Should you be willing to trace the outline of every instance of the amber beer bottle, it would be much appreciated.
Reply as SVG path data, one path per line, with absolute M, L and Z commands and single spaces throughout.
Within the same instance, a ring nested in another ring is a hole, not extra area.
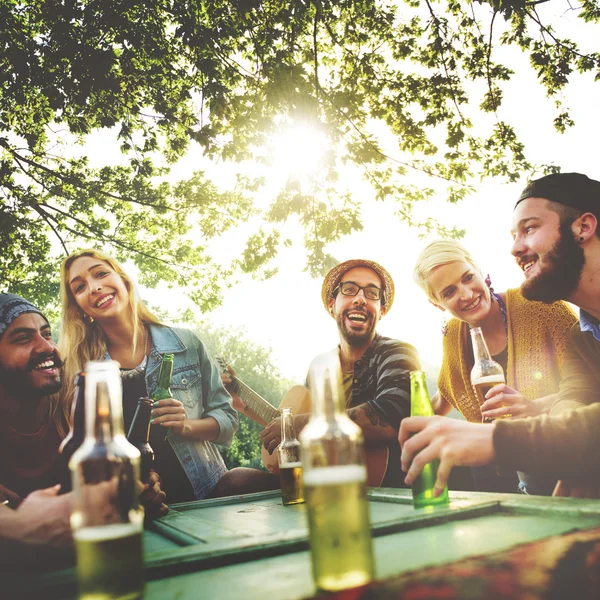
M 282 440 L 277 449 L 278 461 L 280 476 L 283 505 L 291 505 L 304 502 L 304 498 L 302 480 L 302 466 L 300 454 L 300 444 L 296 437 L 292 412 L 291 408 L 282 408 L 281 429 Z
M 485 401 L 487 392 L 496 385 L 505 383 L 505 378 L 502 366 L 492 359 L 488 349 L 480 327 L 471 328 L 471 336 L 475 363 L 471 372 L 471 382 L 476 393 L 480 407 Z M 482 417 L 482 422 L 491 422 L 491 420 Z
M 132 421 L 127 435 L 127 439 L 131 444 L 137 448 L 141 455 L 140 462 L 140 479 L 143 484 L 147 481 L 154 461 L 154 453 L 152 448 L 149 443 L 150 423 L 153 401 L 149 398 L 140 398 Z
M 88 362 L 85 368 L 86 435 L 83 443 L 73 456 L 70 463 L 73 474 L 74 504 L 71 521 L 77 556 L 77 574 L 80 600 L 119 599 L 131 600 L 142 598 L 144 589 L 142 551 L 143 509 L 140 505 L 138 488 L 140 453 L 127 441 L 123 432 L 121 380 L 118 363 L 114 361 Z
M 172 393 L 170 388 L 172 377 L 174 358 L 174 354 L 164 354 L 161 363 L 159 371 L 157 386 L 151 396 L 152 400 L 155 401 L 172 397 Z
M 412 485 L 413 504 L 415 508 L 448 504 L 449 500 L 447 487 L 443 490 L 442 494 L 437 497 L 434 496 L 435 483 L 439 464 L 439 460 L 435 460 L 425 465 L 421 473 Z M 411 391 L 411 416 L 424 416 L 429 417 L 435 415 L 430 401 L 426 383 L 426 377 L 424 371 L 413 371 L 410 373 Z
M 311 366 L 309 377 L 312 397 L 312 411 L 310 419 L 300 435 L 304 490 L 308 517 L 312 570 L 316 587 L 321 591 L 332 592 L 363 586 L 369 583 L 374 575 L 374 569 L 368 505 L 366 495 L 366 469 L 364 465 L 362 431 L 339 408 L 341 381 L 340 365 L 337 356 L 325 355 L 316 359 Z
M 61 494 L 70 492 L 72 489 L 72 477 L 69 462 L 74 453 L 81 445 L 85 437 L 85 373 L 81 372 L 74 378 L 75 389 L 71 412 L 71 427 L 69 432 L 62 442 L 59 448 L 60 458 L 60 469 L 59 482 L 61 486 L 60 491 Z

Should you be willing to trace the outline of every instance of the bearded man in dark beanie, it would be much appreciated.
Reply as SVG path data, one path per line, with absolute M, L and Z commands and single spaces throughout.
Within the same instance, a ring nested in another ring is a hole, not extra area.
M 3 292 L 0 297 L 0 563 L 16 568 L 32 567 L 29 561 L 34 550 L 44 557 L 44 565 L 49 568 L 54 564 L 53 559 L 59 564 L 73 559 L 69 549 L 72 544 L 71 531 L 69 520 L 72 502 L 72 494 L 59 495 L 59 446 L 68 429 L 68 408 L 59 399 L 63 363 L 52 337 L 49 323 L 41 311 L 24 298 Z M 139 498 L 150 516 L 161 516 L 169 510 L 164 503 L 165 493 L 161 490 L 158 475 L 152 472 Z M 66 553 L 56 553 L 54 549 L 67 547 Z
M 578 173 L 561 173 L 547 176 L 532 182 L 525 188 L 516 205 L 513 218 L 515 241 L 512 251 L 526 278 L 521 288 L 525 298 L 550 303 L 560 299 L 571 302 L 580 308 L 580 322 L 573 326 L 566 352 L 559 395 L 549 414 L 556 415 L 570 409 L 589 405 L 600 401 L 600 226 L 600 183 Z

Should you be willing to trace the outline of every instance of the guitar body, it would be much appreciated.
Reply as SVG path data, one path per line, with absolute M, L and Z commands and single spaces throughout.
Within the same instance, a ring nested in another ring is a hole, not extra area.
M 382 445 L 373 446 L 365 445 L 365 464 L 367 471 L 367 485 L 377 487 L 381 485 L 387 469 L 389 457 L 389 451 L 387 447 Z M 279 411 L 283 408 L 291 408 L 293 414 L 302 414 L 311 412 L 312 408 L 310 393 L 304 386 L 298 385 L 291 388 L 283 398 L 279 406 Z M 264 447 L 262 449 L 262 460 L 265 467 L 272 473 L 279 473 L 277 454 L 276 450 L 270 455 Z
M 234 376 L 228 385 L 233 393 L 233 405 L 236 410 L 257 422 L 264 427 L 280 415 L 279 410 L 283 408 L 291 408 L 293 414 L 301 414 L 310 413 L 312 409 L 310 393 L 306 387 L 299 385 L 294 386 L 286 393 L 281 402 L 278 410 L 238 378 Z M 381 485 L 387 469 L 389 457 L 389 451 L 386 445 L 367 445 L 365 447 L 365 463 L 367 471 L 367 485 L 377 487 Z M 271 473 L 279 473 L 277 454 L 276 449 L 271 455 L 262 447 L 262 462 Z M 228 364 L 221 358 L 215 358 L 222 371 L 228 371 Z

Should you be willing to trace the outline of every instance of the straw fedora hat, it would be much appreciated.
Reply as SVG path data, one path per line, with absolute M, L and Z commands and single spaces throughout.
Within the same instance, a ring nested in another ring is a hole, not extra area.
M 379 276 L 382 282 L 382 305 L 386 307 L 386 315 L 389 311 L 394 301 L 394 283 L 389 273 L 381 266 L 376 262 L 364 259 L 352 259 L 341 263 L 331 269 L 325 277 L 322 287 L 322 300 L 326 310 L 329 312 L 329 300 L 333 295 L 334 291 L 337 287 L 342 276 L 351 269 L 359 267 L 363 267 L 371 269 Z

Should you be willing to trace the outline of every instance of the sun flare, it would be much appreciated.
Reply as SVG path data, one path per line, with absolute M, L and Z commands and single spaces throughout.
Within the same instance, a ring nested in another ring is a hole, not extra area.
M 273 167 L 279 175 L 286 178 L 294 177 L 303 183 L 317 176 L 324 163 L 325 156 L 329 148 L 329 142 L 325 134 L 313 125 L 295 125 L 281 130 L 273 136 L 270 149 L 273 160 Z

